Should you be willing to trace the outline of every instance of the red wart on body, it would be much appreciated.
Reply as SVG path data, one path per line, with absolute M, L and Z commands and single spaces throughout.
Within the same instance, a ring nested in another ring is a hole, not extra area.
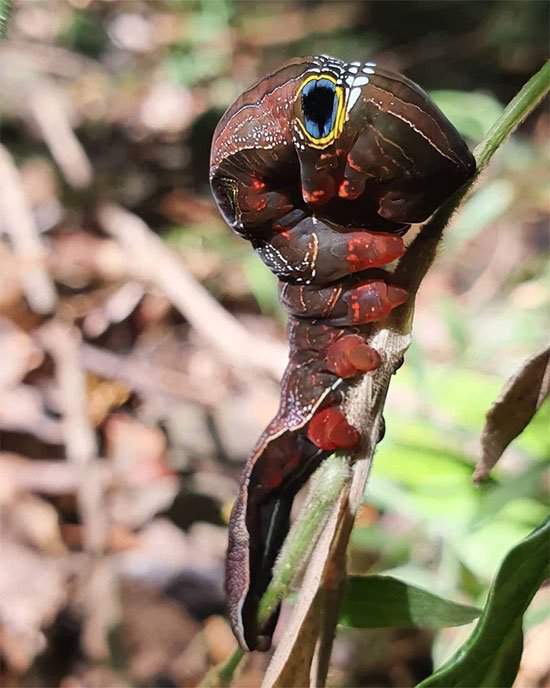
M 407 293 L 379 269 L 404 255 L 403 235 L 413 223 L 424 221 L 475 172 L 475 162 L 462 138 L 426 94 L 407 78 L 367 62 L 345 62 L 328 56 L 294 59 L 246 90 L 224 114 L 214 133 L 211 156 L 210 181 L 215 200 L 227 224 L 250 243 L 281 284 L 281 300 L 289 314 L 289 362 L 282 381 L 279 412 L 261 436 L 246 464 L 229 526 L 226 581 L 230 623 L 242 648 L 268 650 L 278 614 L 258 628 L 258 603 L 269 584 L 273 565 L 288 530 L 293 498 L 322 460 L 338 448 L 353 451 L 361 441 L 360 431 L 349 424 L 340 407 L 350 383 L 380 366 L 383 354 L 369 346 L 371 323 L 382 320 L 407 300 Z

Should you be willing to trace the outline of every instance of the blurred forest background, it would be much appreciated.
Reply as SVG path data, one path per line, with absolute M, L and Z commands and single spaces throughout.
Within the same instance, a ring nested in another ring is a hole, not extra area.
M 532 0 L 436 2 L 238 2 L 231 0 L 14 0 L 6 40 L 0 41 L 0 192 L 4 198 L 0 234 L 0 685 L 82 687 L 141 686 L 196 686 L 211 665 L 226 658 L 235 645 L 224 616 L 223 573 L 227 520 L 243 460 L 278 405 L 278 380 L 285 361 L 285 325 L 273 278 L 245 242 L 231 235 L 219 217 L 208 190 L 208 160 L 212 131 L 223 110 L 245 87 L 290 57 L 322 52 L 352 60 L 371 59 L 406 74 L 427 89 L 473 147 L 525 81 L 543 64 L 548 48 L 549 4 Z M 550 411 L 547 404 L 502 459 L 489 485 L 477 489 L 471 479 L 486 411 L 518 364 L 544 344 L 550 330 L 548 110 L 541 106 L 499 153 L 448 232 L 442 250 L 419 293 L 412 349 L 392 385 L 385 415 L 387 427 L 350 548 L 350 569 L 356 573 L 387 571 L 457 601 L 480 604 L 504 554 L 542 520 L 547 510 Z M 424 630 L 341 631 L 336 641 L 330 686 L 413 686 L 452 653 L 472 627 L 434 633 Z M 525 650 L 516 687 L 548 686 L 549 589 L 540 590 L 527 614 Z M 252 656 L 238 686 L 258 687 L 267 658 Z

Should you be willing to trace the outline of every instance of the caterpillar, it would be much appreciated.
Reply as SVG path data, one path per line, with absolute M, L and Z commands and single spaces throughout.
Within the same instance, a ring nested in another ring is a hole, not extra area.
M 381 268 L 404 255 L 403 236 L 413 223 L 423 222 L 475 173 L 475 161 L 462 138 L 425 92 L 408 78 L 368 62 L 346 62 L 325 55 L 293 59 L 245 91 L 225 112 L 214 131 L 210 162 L 210 184 L 215 201 L 229 228 L 251 243 L 258 255 L 279 280 L 281 301 L 289 315 L 289 361 L 282 380 L 279 410 L 254 447 L 243 471 L 239 492 L 230 518 L 226 573 L 226 587 L 230 624 L 239 643 L 244 650 L 269 650 L 278 612 L 259 628 L 257 617 L 259 602 L 271 579 L 273 564 L 288 532 L 292 499 L 321 461 L 337 449 L 353 450 L 360 442 L 360 432 L 348 423 L 340 407 L 349 383 L 379 367 L 383 354 L 368 345 L 369 324 L 382 320 L 409 297 Z

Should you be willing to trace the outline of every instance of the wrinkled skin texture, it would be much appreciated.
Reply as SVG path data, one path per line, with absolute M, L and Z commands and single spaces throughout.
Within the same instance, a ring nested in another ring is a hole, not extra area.
M 340 408 L 347 386 L 376 368 L 384 355 L 368 346 L 369 324 L 380 321 L 407 299 L 407 293 L 379 269 L 403 255 L 403 235 L 412 223 L 424 221 L 474 173 L 475 162 L 459 134 L 420 88 L 404 77 L 368 63 L 346 63 L 330 57 L 309 57 L 293 60 L 246 91 L 224 114 L 213 136 L 210 178 L 213 194 L 222 215 L 232 230 L 251 242 L 261 259 L 281 281 L 281 300 L 289 314 L 289 362 L 282 381 L 280 410 L 261 436 L 246 465 L 230 522 L 226 578 L 230 623 L 242 648 L 268 650 L 278 614 L 259 628 L 256 620 L 259 602 L 270 581 L 273 564 L 287 533 L 293 497 L 322 460 L 336 449 L 353 450 L 361 440 L 359 432 L 348 424 Z

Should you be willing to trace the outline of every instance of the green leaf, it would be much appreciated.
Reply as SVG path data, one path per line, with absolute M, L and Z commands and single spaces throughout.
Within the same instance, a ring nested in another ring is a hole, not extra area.
M 472 686 L 479 688 L 506 688 L 513 685 L 521 657 L 523 640 L 522 627 L 522 617 L 545 576 L 549 561 L 550 527 L 550 517 L 545 522 L 511 550 L 504 559 L 493 585 L 481 617 L 471 636 L 455 655 L 430 677 L 418 684 L 417 688 L 468 688 Z
M 344 626 L 359 628 L 405 627 L 416 626 L 436 628 L 462 625 L 470 622 L 479 616 L 480 610 L 472 607 L 455 603 L 432 594 L 422 589 L 391 577 L 378 575 L 356 576 L 348 578 L 339 623 Z
M 545 500 L 544 475 L 548 470 L 550 461 L 544 460 L 527 466 L 527 469 L 520 473 L 505 477 L 501 481 L 482 487 L 481 497 L 477 511 L 472 520 L 469 528 L 473 529 L 478 528 L 501 513 L 504 509 L 508 507 L 508 519 L 510 514 L 509 507 L 518 501 L 523 505 L 524 500 L 536 497 Z M 525 510 L 522 505 L 521 522 L 527 522 Z M 538 517 L 528 526 L 532 527 L 543 519 Z
M 430 93 L 436 103 L 457 128 L 461 134 L 476 141 L 480 140 L 496 119 L 501 116 L 504 108 L 495 98 L 488 94 L 446 90 L 437 90 Z
M 279 302 L 278 295 L 277 281 L 273 274 L 260 262 L 255 254 L 249 254 L 249 257 L 243 261 L 243 270 L 250 290 L 257 302 L 260 309 L 263 314 L 276 314 L 282 321 L 284 318 L 284 314 Z
M 456 251 L 463 248 L 466 242 L 470 241 L 489 225 L 493 223 L 507 211 L 513 203 L 515 194 L 513 185 L 508 179 L 496 179 L 489 182 L 483 187 L 473 193 L 465 203 L 455 221 L 451 232 L 445 237 L 445 246 L 446 252 Z
M 434 400 L 433 404 L 438 404 L 444 413 L 451 418 L 454 423 L 458 424 L 468 431 L 472 431 L 479 434 L 483 426 L 487 409 L 499 392 L 500 383 L 496 377 L 463 367 L 441 365 L 436 367 L 431 371 L 427 381 Z
M 461 561 L 475 576 L 483 581 L 489 582 L 508 552 L 518 543 L 528 536 L 534 526 L 501 518 L 501 513 L 480 527 L 470 531 L 465 530 L 451 541 L 454 551 Z

